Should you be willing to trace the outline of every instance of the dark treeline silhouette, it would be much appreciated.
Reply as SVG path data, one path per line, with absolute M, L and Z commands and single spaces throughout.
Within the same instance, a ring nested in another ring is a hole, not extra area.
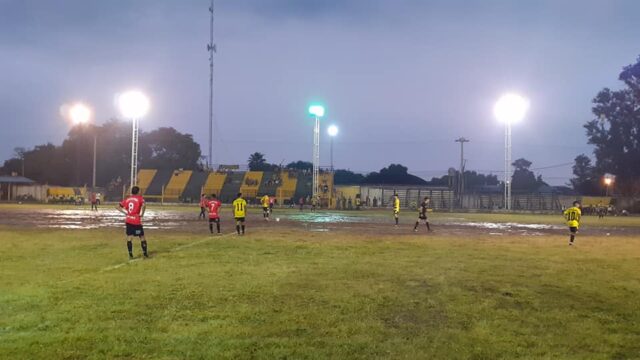
M 104 186 L 112 180 L 117 178 L 128 179 L 131 159 L 131 123 L 112 119 L 101 125 L 86 125 L 73 127 L 62 144 L 57 146 L 50 143 L 36 146 L 32 149 L 17 148 L 14 157 L 5 161 L 0 172 L 5 174 L 22 173 L 24 159 L 24 175 L 38 182 L 66 186 L 76 186 L 91 185 L 92 179 L 93 149 L 95 135 L 97 142 L 97 153 L 96 182 L 98 186 Z M 139 132 L 139 168 L 174 169 L 180 168 L 189 169 L 196 169 L 200 167 L 201 150 L 190 134 L 183 134 L 172 128 L 163 127 L 149 132 Z
M 640 82 L 640 56 L 634 64 L 624 67 L 618 78 L 625 84 L 621 90 L 612 90 L 605 88 L 598 93 L 593 100 L 592 112 L 595 117 L 584 125 L 589 143 L 594 146 L 595 165 L 587 155 L 582 154 L 576 157 L 573 169 L 574 177 L 571 181 L 571 185 L 580 193 L 594 195 L 602 195 L 604 191 L 603 178 L 606 173 L 614 174 L 616 178 L 614 186 L 618 193 L 626 195 L 640 195 L 640 137 Z

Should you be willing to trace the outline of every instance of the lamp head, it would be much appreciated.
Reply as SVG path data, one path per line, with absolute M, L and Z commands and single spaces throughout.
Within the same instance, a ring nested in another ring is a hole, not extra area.
M 131 90 L 133 91 L 128 91 L 119 95 L 117 100 L 118 106 L 121 112 L 124 117 L 134 119 L 138 119 L 146 115 L 149 109 L 150 105 L 149 100 L 146 95 L 141 92 L 136 90 Z
M 92 113 L 91 109 L 87 106 L 82 103 L 75 103 L 69 110 L 69 116 L 71 120 L 74 124 L 84 124 L 90 121 Z
M 323 117 L 325 114 L 325 110 L 324 106 L 315 104 L 317 105 L 313 105 L 309 106 L 308 110 L 309 114 L 319 118 Z
M 520 95 L 510 93 L 502 96 L 496 103 L 494 107 L 494 116 L 500 121 L 506 123 L 513 123 L 521 121 L 524 117 L 529 107 L 529 101 Z
M 334 137 L 338 134 L 339 130 L 337 126 L 333 125 L 332 125 L 328 127 L 327 132 L 329 136 Z

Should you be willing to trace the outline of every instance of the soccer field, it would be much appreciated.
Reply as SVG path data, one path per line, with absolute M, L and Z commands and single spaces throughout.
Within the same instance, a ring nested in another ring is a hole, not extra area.
M 103 358 L 181 359 L 186 358 L 363 358 L 392 358 L 491 359 L 500 358 L 627 359 L 640 358 L 640 218 L 586 218 L 576 246 L 569 248 L 561 216 L 468 214 L 432 214 L 434 233 L 413 233 L 414 211 L 402 212 L 400 229 L 394 229 L 388 212 L 313 213 L 276 209 L 280 222 L 261 222 L 258 209 L 252 211 L 244 238 L 233 235 L 230 218 L 223 218 L 224 236 L 209 236 L 205 224 L 194 219 L 197 214 L 183 208 L 151 207 L 147 235 L 152 258 L 128 261 L 121 224 L 113 224 L 111 210 L 96 214 L 70 207 L 2 206 L 0 212 L 0 359 Z M 66 219 L 82 219 L 70 226 Z M 139 244 L 134 242 L 136 255 L 140 255 Z

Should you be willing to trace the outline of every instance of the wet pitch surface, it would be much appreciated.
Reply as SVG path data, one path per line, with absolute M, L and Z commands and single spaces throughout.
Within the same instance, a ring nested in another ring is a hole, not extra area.
M 400 226 L 396 227 L 392 216 L 385 213 L 364 211 L 356 212 L 304 211 L 275 209 L 269 222 L 263 220 L 261 209 L 253 208 L 248 211 L 247 228 L 294 229 L 316 232 L 343 232 L 375 236 L 414 234 L 413 229 L 416 218 L 408 213 L 400 217 Z M 113 208 L 105 207 L 98 211 L 91 211 L 83 206 L 72 209 L 40 208 L 36 209 L 15 207 L 11 209 L 0 209 L 0 226 L 16 226 L 24 228 L 81 229 L 123 228 L 124 216 Z M 537 224 L 510 222 L 493 222 L 466 220 L 464 216 L 451 217 L 446 214 L 439 214 L 430 219 L 433 233 L 440 236 L 483 235 L 499 236 L 512 235 L 527 236 L 564 235 L 566 230 L 560 218 L 558 224 Z M 199 208 L 177 210 L 154 207 L 147 210 L 143 222 L 146 229 L 168 230 L 195 233 L 206 233 L 208 229 L 206 221 L 198 219 Z M 640 228 L 612 228 L 598 227 L 596 228 L 583 228 L 582 234 L 594 236 L 621 235 L 640 235 Z M 230 208 L 223 208 L 221 214 L 222 227 L 227 231 L 235 227 Z M 420 224 L 418 234 L 427 234 L 425 225 Z

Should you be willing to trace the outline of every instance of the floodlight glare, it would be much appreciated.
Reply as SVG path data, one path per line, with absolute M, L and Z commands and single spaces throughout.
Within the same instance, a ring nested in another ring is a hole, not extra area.
M 118 106 L 122 114 L 125 118 L 138 119 L 144 116 L 148 111 L 150 106 L 149 99 L 143 93 L 139 91 L 133 90 L 134 91 L 129 91 L 122 94 L 118 97 Z
M 328 127 L 327 132 L 329 136 L 334 137 L 338 134 L 339 131 L 337 126 L 333 125 L 332 125 Z
M 609 186 L 610 185 L 612 184 L 613 180 L 610 178 L 605 178 L 604 181 L 605 185 Z
M 90 119 L 91 115 L 91 109 L 87 106 L 81 103 L 76 103 L 70 108 L 69 113 L 69 117 L 74 124 L 83 124 L 87 123 Z
M 506 94 L 501 97 L 494 106 L 494 115 L 499 121 L 507 123 L 512 123 L 520 121 L 523 119 L 529 107 L 529 103 L 528 100 L 516 94 Z
M 308 110 L 309 114 L 314 115 L 314 116 L 319 118 L 324 116 L 325 112 L 325 108 L 323 106 L 319 105 L 311 105 Z

